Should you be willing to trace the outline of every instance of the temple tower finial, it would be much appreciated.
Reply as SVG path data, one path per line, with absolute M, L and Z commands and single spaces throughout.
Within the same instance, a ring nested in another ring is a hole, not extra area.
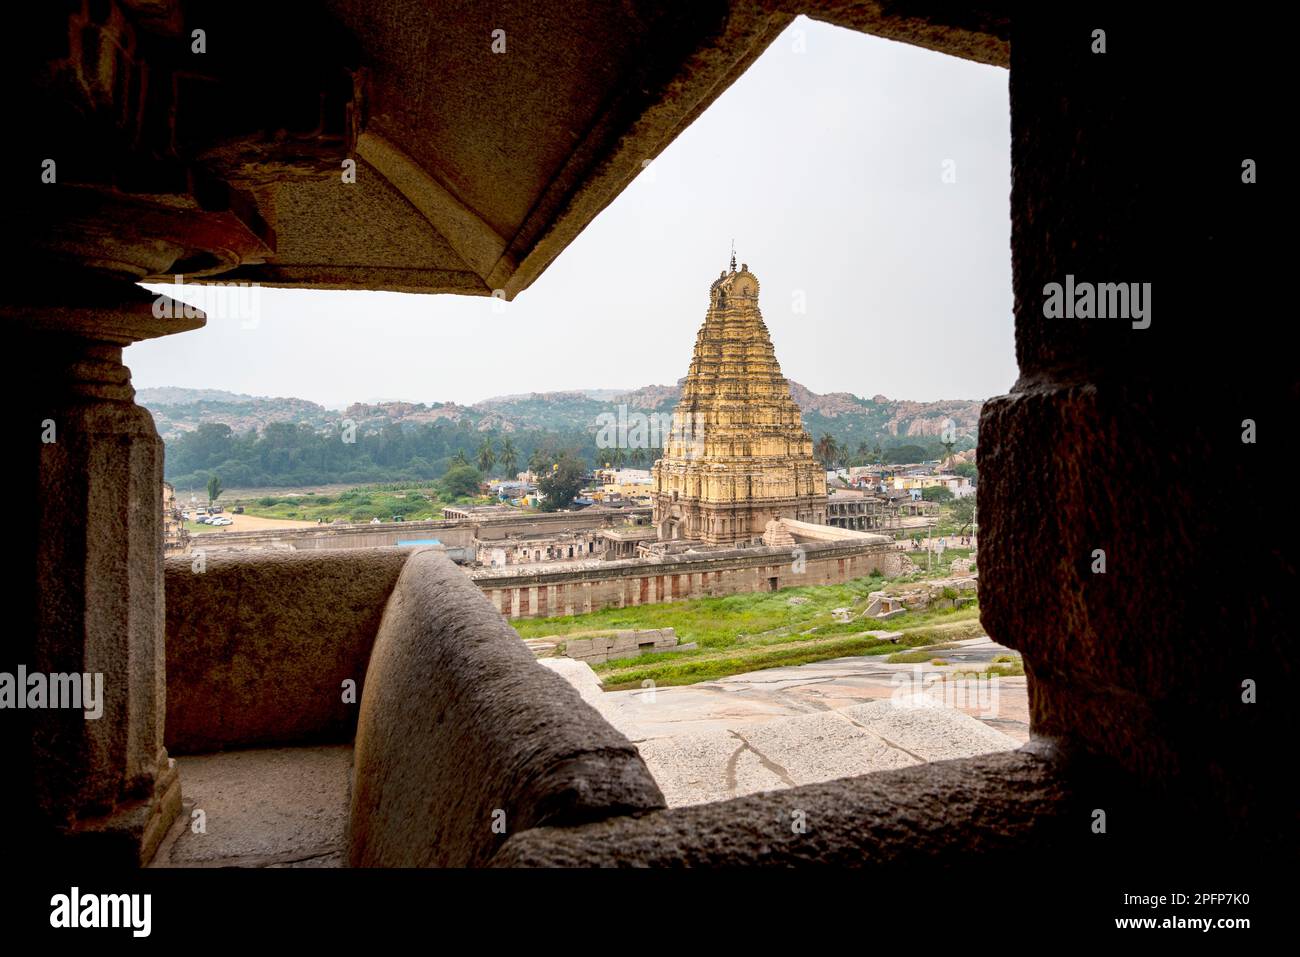
M 734 238 L 731 243 L 731 248 L 730 269 L 732 273 L 736 273 L 736 258 Z

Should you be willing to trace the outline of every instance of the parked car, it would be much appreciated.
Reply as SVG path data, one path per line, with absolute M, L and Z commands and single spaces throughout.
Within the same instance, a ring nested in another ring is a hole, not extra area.
M 245 510 L 243 506 L 236 506 L 231 510 L 236 514 L 244 514 Z

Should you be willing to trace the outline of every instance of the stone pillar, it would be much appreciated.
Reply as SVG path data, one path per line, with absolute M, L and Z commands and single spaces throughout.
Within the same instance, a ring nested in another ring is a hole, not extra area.
M 51 693 L 42 706 L 0 713 L 14 741 L 16 787 L 6 797 L 19 803 L 16 834 L 36 852 L 59 860 L 92 857 L 97 863 L 131 865 L 147 862 L 180 807 L 180 779 L 163 746 L 165 683 L 162 565 L 162 444 L 149 413 L 137 405 L 121 352 L 130 342 L 201 326 L 203 318 L 155 318 L 153 296 L 135 286 L 103 286 L 68 282 L 69 303 L 5 304 L 0 311 L 19 370 L 5 381 L 5 396 L 22 454 L 5 469 L 6 553 L 14 564 L 4 584 L 10 633 L 0 670 L 13 675 L 89 675 L 88 689 L 102 679 L 101 717 L 88 719 L 85 707 L 56 707 Z M 53 299 L 61 290 L 47 286 L 38 292 Z
M 1195 45 L 1198 26 L 1191 18 L 1161 17 L 1146 25 L 1129 9 L 1108 23 L 1108 52 L 1094 52 L 1094 31 L 1104 19 L 1091 10 L 1071 22 L 1038 23 L 1017 12 L 1011 46 L 1012 220 L 1017 357 L 1021 374 L 1011 393 L 986 403 L 980 420 L 978 508 L 981 618 L 991 638 L 1023 651 L 1029 679 L 1033 733 L 1106 763 L 1169 811 L 1196 818 L 1197 843 L 1294 826 L 1294 794 L 1284 782 L 1294 714 L 1289 705 L 1295 654 L 1287 595 L 1295 594 L 1295 566 L 1256 530 L 1288 534 L 1267 511 L 1285 498 L 1282 459 L 1299 388 L 1291 351 L 1268 348 L 1281 317 L 1266 298 L 1277 277 L 1289 274 L 1280 245 L 1263 240 L 1279 201 L 1266 184 L 1243 184 L 1243 167 L 1276 119 L 1253 96 L 1225 99 L 1225 77 L 1238 89 L 1266 89 L 1254 33 L 1227 20 L 1216 21 L 1215 67 L 1154 76 L 1148 51 Z M 1053 318 L 1043 310 L 1048 284 L 1068 281 L 1151 285 L 1146 317 Z M 1277 697 L 1247 701 L 1248 683 L 1273 686 Z M 1243 442 L 1246 419 L 1260 423 L 1257 442 Z M 1196 142 L 1169 163 L 1170 143 Z M 1116 806 L 1113 790 L 1088 807 Z

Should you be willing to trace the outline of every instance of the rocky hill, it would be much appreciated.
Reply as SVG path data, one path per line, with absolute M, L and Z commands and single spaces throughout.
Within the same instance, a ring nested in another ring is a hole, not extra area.
M 318 429 L 337 426 L 342 419 L 352 419 L 362 432 L 378 431 L 391 424 L 410 428 L 437 421 L 464 422 L 474 430 L 507 433 L 526 430 L 565 432 L 595 429 L 597 416 L 626 404 L 629 411 L 670 413 L 680 395 L 680 385 L 649 385 L 632 391 L 602 390 L 535 393 L 495 397 L 474 404 L 393 402 L 356 403 L 341 412 L 302 399 L 249 396 L 216 390 L 165 388 L 139 390 L 137 399 L 152 412 L 160 433 L 166 440 L 195 429 L 203 421 L 227 424 L 238 434 L 261 429 L 273 422 L 303 423 Z M 897 446 L 912 438 L 939 438 L 947 419 L 954 422 L 959 448 L 973 446 L 982 402 L 977 400 L 947 400 L 931 402 L 892 400 L 880 395 L 867 399 L 845 392 L 817 394 L 791 381 L 792 394 L 803 413 L 805 426 L 815 438 L 826 432 L 853 449 L 859 444 Z

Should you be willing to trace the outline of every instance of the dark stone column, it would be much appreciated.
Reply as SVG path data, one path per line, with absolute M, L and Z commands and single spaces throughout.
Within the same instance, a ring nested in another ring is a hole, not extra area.
M 982 619 L 992 638 L 1022 650 L 1029 673 L 1033 732 L 1098 759 L 1171 815 L 1164 821 L 1199 819 L 1198 842 L 1268 835 L 1296 826 L 1280 776 L 1286 770 L 1295 652 L 1279 597 L 1296 592 L 1295 568 L 1276 538 L 1293 532 L 1269 512 L 1283 501 L 1280 463 L 1299 389 L 1294 364 L 1280 361 L 1266 290 L 1285 272 L 1264 228 L 1266 210 L 1289 173 L 1280 161 L 1253 186 L 1242 183 L 1243 159 L 1268 167 L 1264 92 L 1273 87 L 1262 71 L 1277 62 L 1257 28 L 1216 17 L 1212 27 L 1189 18 L 1141 24 L 1130 6 L 1113 15 L 1101 6 L 1072 22 L 1016 17 L 1011 49 L 1013 263 L 1019 379 L 1012 392 L 987 403 L 980 422 L 979 558 Z M 1152 283 L 1150 326 L 1143 329 L 1124 319 L 1052 319 L 1044 315 L 1044 285 L 1064 282 L 1069 273 L 1079 282 Z M 1242 442 L 1245 419 L 1258 423 L 1258 443 Z M 1118 807 L 1114 789 L 1100 789 L 1097 807 Z M 1091 52 L 1096 28 L 1106 29 L 1106 53 Z M 1247 681 L 1257 682 L 1258 704 L 1242 700 Z
M 42 288 L 42 296 L 68 298 L 62 305 L 15 303 L 0 308 L 19 374 L 6 381 L 6 406 L 16 423 L 14 441 L 21 451 L 4 470 L 5 505 L 11 512 L 7 551 L 14 565 L 4 586 L 13 629 L 0 670 L 16 675 L 20 665 L 29 673 L 102 675 L 102 717 L 88 720 L 84 708 L 5 709 L 1 716 L 13 741 L 18 785 L 6 800 L 17 801 L 22 840 L 46 858 L 90 858 L 103 865 L 146 862 L 180 807 L 180 779 L 162 744 L 165 691 L 162 564 L 162 444 L 149 413 L 136 404 L 121 350 L 133 341 L 202 326 L 202 319 L 155 318 L 154 297 L 138 287 L 79 284 L 71 277 L 66 289 Z

